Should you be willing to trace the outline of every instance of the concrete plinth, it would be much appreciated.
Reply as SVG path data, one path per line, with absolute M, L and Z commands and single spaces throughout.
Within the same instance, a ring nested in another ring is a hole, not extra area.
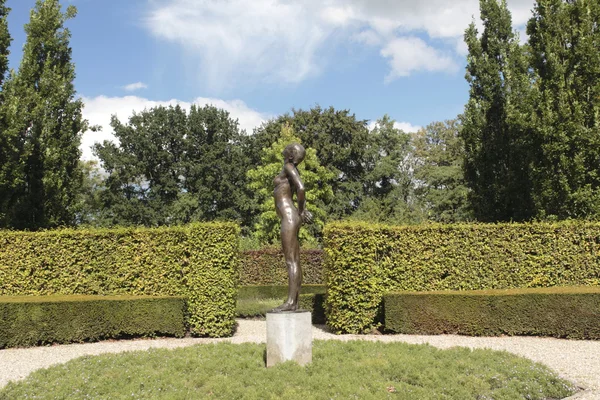
M 291 312 L 269 312 L 266 314 L 267 336 L 267 368 L 282 362 L 290 360 L 297 362 L 301 366 L 308 364 L 312 361 L 312 317 L 309 311 L 300 310 Z

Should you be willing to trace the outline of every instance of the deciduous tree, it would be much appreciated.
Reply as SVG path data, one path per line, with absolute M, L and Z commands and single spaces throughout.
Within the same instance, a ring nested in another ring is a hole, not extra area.
M 2 88 L 2 84 L 4 80 L 5 75 L 8 70 L 8 57 L 10 53 L 9 48 L 12 39 L 9 33 L 8 28 L 7 18 L 11 8 L 5 6 L 7 0 L 0 0 L 0 89 Z
M 365 174 L 362 182 L 364 191 L 364 198 L 356 211 L 352 214 L 351 218 L 361 220 L 386 223 L 415 223 L 421 221 L 422 213 L 414 195 L 414 159 L 410 141 L 410 135 L 395 127 L 395 121 L 385 114 L 375 125 L 369 134 L 368 140 L 365 144 L 365 151 L 363 159 Z
M 327 207 L 327 214 L 334 219 L 340 219 L 354 213 L 366 196 L 364 182 L 367 173 L 365 159 L 366 147 L 370 138 L 366 120 L 360 120 L 348 110 L 337 110 L 332 107 L 326 109 L 316 106 L 308 110 L 293 110 L 292 114 L 287 114 L 266 123 L 255 132 L 255 149 L 261 149 L 270 146 L 279 136 L 283 125 L 289 123 L 304 146 L 315 149 L 320 164 L 333 174 L 333 178 L 330 183 L 334 193 L 334 198 Z M 255 150 L 254 162 L 259 162 L 256 154 L 260 154 L 260 150 Z
M 414 134 L 412 140 L 416 159 L 414 175 L 416 183 L 416 193 L 424 207 L 427 219 L 447 223 L 469 220 L 470 216 L 467 197 L 468 189 L 465 182 L 462 168 L 464 160 L 464 144 L 460 136 L 461 125 L 457 119 L 440 122 L 433 122 Z
M 281 172 L 283 165 L 283 158 L 282 153 L 286 146 L 292 143 L 302 144 L 300 138 L 295 135 L 291 125 L 283 124 L 279 138 L 269 147 L 264 148 L 260 165 L 254 169 L 248 171 L 250 189 L 254 192 L 261 211 L 255 226 L 255 234 L 262 244 L 272 244 L 278 242 L 279 236 L 280 221 L 276 213 L 273 195 L 273 181 L 276 175 Z M 322 228 L 328 217 L 326 209 L 327 204 L 333 199 L 333 192 L 329 183 L 333 177 L 332 173 L 320 165 L 316 150 L 305 146 L 306 154 L 305 159 L 298 167 L 306 192 L 307 209 L 313 214 L 314 220 L 313 224 L 304 226 L 301 230 L 299 236 L 301 243 L 315 243 L 321 235 Z
M 238 127 L 238 122 L 230 117 L 228 112 L 209 105 L 202 107 L 193 105 L 188 113 L 180 107 L 158 107 L 134 114 L 125 125 L 113 116 L 111 126 L 119 143 L 107 142 L 95 146 L 95 151 L 107 173 L 106 188 L 100 196 L 104 210 L 99 221 L 104 225 L 141 225 L 152 226 L 178 224 L 201 220 L 230 219 L 249 226 L 252 216 L 245 211 L 253 212 L 252 203 L 247 190 L 246 172 L 249 168 L 248 159 L 244 152 L 243 139 Z
M 7 17 L 11 9 L 5 6 L 6 0 L 0 0 L 0 227 L 6 226 L 7 212 L 11 190 L 14 183 L 12 172 L 16 167 L 15 162 L 18 161 L 18 154 L 16 161 L 13 147 L 14 146 L 12 138 L 8 136 L 6 129 L 5 110 L 3 107 L 4 100 L 3 85 L 5 76 L 8 70 L 8 64 L 9 48 L 11 41 L 11 37 L 8 30 Z

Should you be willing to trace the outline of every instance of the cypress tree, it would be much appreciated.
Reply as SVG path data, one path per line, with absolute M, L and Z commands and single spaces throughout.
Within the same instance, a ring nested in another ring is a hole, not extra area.
M 82 119 L 82 101 L 76 98 L 73 82 L 75 75 L 75 67 L 71 59 L 70 33 L 63 23 L 76 16 L 76 8 L 70 5 L 63 14 L 59 0 L 38 0 L 30 15 L 30 21 L 25 27 L 27 38 L 23 50 L 23 56 L 18 72 L 7 81 L 5 87 L 5 115 L 7 123 L 6 134 L 13 142 L 13 147 L 19 154 L 19 167 L 13 170 L 14 179 L 3 225 L 20 229 L 37 229 L 73 224 L 75 220 L 74 206 L 82 177 L 79 161 L 80 155 L 80 133 L 86 129 L 86 121 Z

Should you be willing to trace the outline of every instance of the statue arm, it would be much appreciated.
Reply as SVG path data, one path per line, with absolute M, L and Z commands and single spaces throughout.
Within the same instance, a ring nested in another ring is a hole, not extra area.
M 312 214 L 306 209 L 306 205 L 305 190 L 304 185 L 296 168 L 292 163 L 286 163 L 284 168 L 290 180 L 295 188 L 297 199 L 298 207 L 298 211 L 304 222 L 308 223 L 312 222 Z

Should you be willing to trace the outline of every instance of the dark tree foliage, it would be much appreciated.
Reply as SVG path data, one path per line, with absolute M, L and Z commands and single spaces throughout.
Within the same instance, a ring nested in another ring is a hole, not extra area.
M 464 180 L 462 168 L 464 160 L 464 143 L 460 136 L 461 125 L 458 119 L 441 122 L 433 122 L 413 135 L 413 146 L 416 160 L 414 170 L 415 183 L 416 187 L 415 191 L 420 201 L 424 207 L 427 219 L 447 223 L 469 220 L 471 216 L 467 201 L 468 189 Z
M 530 94 L 525 53 L 512 29 L 510 13 L 505 0 L 500 3 L 496 0 L 480 0 L 480 8 L 484 29 L 480 38 L 473 22 L 466 31 L 465 38 L 469 50 L 466 78 L 470 86 L 470 96 L 462 119 L 463 127 L 461 135 L 465 143 L 465 156 L 464 169 L 466 181 L 471 190 L 470 200 L 476 219 L 483 221 L 525 220 L 531 218 L 534 212 L 531 197 L 531 183 L 529 178 L 530 152 L 529 134 Z
M 8 69 L 8 64 L 9 48 L 11 41 L 11 37 L 8 30 L 7 19 L 10 9 L 5 6 L 5 0 L 0 0 L 0 226 L 2 226 L 2 221 L 6 221 L 6 211 L 11 190 L 13 183 L 11 172 L 15 166 L 15 156 L 11 141 L 6 132 L 5 110 L 3 108 L 4 99 L 3 86 L 5 76 Z
M 246 172 L 249 166 L 243 147 L 244 139 L 239 130 L 237 121 L 232 119 L 226 111 L 210 106 L 200 107 L 192 106 L 188 114 L 180 106 L 172 107 L 158 107 L 133 115 L 125 125 L 113 116 L 111 124 L 119 145 L 106 141 L 95 146 L 95 151 L 108 175 L 104 184 L 105 188 L 100 194 L 103 209 L 95 223 L 102 225 L 138 225 L 153 226 L 179 224 L 193 221 L 225 219 L 236 220 L 247 226 L 256 212 L 248 196 L 246 185 Z
M 304 146 L 314 148 L 322 165 L 336 176 L 330 183 L 334 193 L 334 199 L 328 206 L 328 214 L 331 219 L 338 219 L 349 216 L 358 208 L 365 197 L 365 177 L 368 172 L 365 160 L 369 133 L 366 120 L 359 120 L 347 110 L 335 110 L 332 106 L 326 109 L 316 106 L 307 111 L 303 110 L 293 110 L 292 114 L 287 114 L 266 123 L 255 131 L 253 139 L 252 163 L 258 164 L 260 157 L 260 150 L 269 146 L 276 141 L 283 125 L 288 122 L 300 138 Z
M 408 198 L 412 181 L 407 160 L 410 153 L 410 135 L 394 127 L 395 121 L 385 114 L 377 123 L 369 135 L 369 141 L 365 143 L 364 166 L 365 172 L 364 181 L 365 195 L 377 199 L 383 199 L 396 188 L 400 186 L 406 201 Z
M 85 161 L 80 161 L 83 177 L 82 183 L 77 204 L 75 208 L 76 212 L 76 225 L 83 225 L 92 226 L 98 223 L 102 209 L 102 203 L 99 195 L 105 190 L 105 171 L 101 169 L 97 160 L 87 160 Z
M 539 217 L 571 218 L 600 217 L 600 2 L 596 0 L 537 0 L 527 28 L 531 50 L 531 62 L 534 73 L 536 97 L 534 117 L 536 125 L 536 146 L 538 150 L 533 173 L 534 197 Z
M 410 135 L 395 127 L 395 121 L 385 114 L 384 117 L 378 120 L 369 135 L 368 141 L 364 144 L 365 150 L 363 161 L 365 172 L 363 180 L 364 198 L 357 210 L 352 214 L 351 218 L 364 221 L 399 224 L 420 222 L 423 216 L 414 191 L 414 167 L 415 157 L 410 141 Z
M 0 90 L 2 86 L 6 72 L 8 71 L 8 65 L 9 47 L 12 40 L 8 30 L 7 17 L 11 9 L 5 6 L 6 0 L 0 0 Z M 0 99 L 1 102 L 1 96 Z
M 17 74 L 12 74 L 4 84 L 2 114 L 6 126 L 2 133 L 3 143 L 8 149 L 9 156 L 0 173 L 1 198 L 0 203 L 0 226 L 21 229 L 31 229 L 48 228 L 75 223 L 75 207 L 82 176 L 79 166 L 80 150 L 80 133 L 86 129 L 86 121 L 81 118 L 82 102 L 76 98 L 73 83 L 75 76 L 75 67 L 71 60 L 70 33 L 64 26 L 65 21 L 76 16 L 76 8 L 70 5 L 63 14 L 58 0 L 38 0 L 31 14 L 30 22 L 24 26 L 27 37 L 23 50 L 23 57 Z

